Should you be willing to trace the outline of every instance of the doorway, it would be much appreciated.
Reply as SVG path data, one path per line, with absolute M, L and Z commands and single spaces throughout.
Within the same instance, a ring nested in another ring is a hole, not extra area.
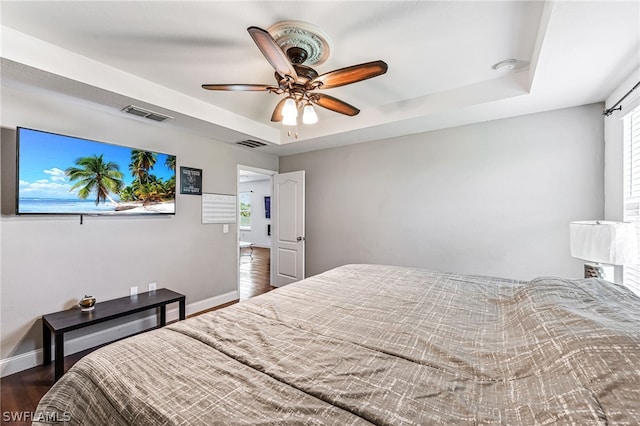
M 271 236 L 271 205 L 273 186 L 273 175 L 278 172 L 239 165 L 238 170 L 237 191 L 238 199 L 238 292 L 240 301 L 246 300 L 274 289 L 270 284 L 271 280 L 271 249 L 272 245 Z

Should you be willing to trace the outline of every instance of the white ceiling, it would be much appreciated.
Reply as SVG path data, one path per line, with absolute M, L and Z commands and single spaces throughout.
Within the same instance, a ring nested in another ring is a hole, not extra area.
M 242 183 L 254 182 L 259 181 L 270 180 L 272 176 L 249 170 L 239 170 L 239 182 Z
M 623 79 L 640 66 L 640 2 L 636 1 L 493 1 L 368 1 L 197 1 L 2 1 L 2 86 L 19 86 L 86 100 L 117 111 L 131 104 L 176 117 L 157 126 L 174 126 L 230 144 L 247 138 L 265 142 L 269 145 L 257 149 L 282 155 L 559 108 L 603 101 Z M 324 92 L 362 109 L 360 114 L 351 118 L 326 110 L 319 111 L 320 122 L 313 126 L 299 125 L 297 138 L 288 136 L 282 125 L 269 120 L 279 96 L 262 92 L 218 92 L 202 90 L 202 83 L 245 83 L 274 84 L 273 71 L 245 29 L 251 25 L 266 28 L 285 19 L 307 21 L 325 30 L 333 45 L 329 59 L 315 69 L 320 73 L 381 58 L 390 66 L 386 75 Z M 510 57 L 530 64 L 516 73 L 499 73 L 492 65 Z

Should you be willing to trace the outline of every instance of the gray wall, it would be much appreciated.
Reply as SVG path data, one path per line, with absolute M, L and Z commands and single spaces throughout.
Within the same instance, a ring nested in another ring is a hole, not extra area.
M 582 261 L 570 258 L 568 240 L 568 222 L 573 220 L 602 218 L 604 213 L 603 179 L 604 155 L 602 104 L 595 104 L 397 138 L 283 157 L 280 161 L 280 172 L 306 170 L 307 254 L 306 258 L 308 275 L 313 275 L 342 264 L 359 262 L 417 266 L 435 270 L 528 279 L 541 275 L 582 276 Z
M 231 225 L 228 234 L 222 234 L 222 225 L 201 225 L 201 196 L 177 195 L 177 213 L 174 217 L 139 218 L 85 217 L 84 224 L 80 226 L 78 217 L 18 217 L 5 213 L 12 206 L 15 189 L 15 126 L 28 127 L 118 144 L 176 154 L 178 165 L 203 169 L 203 191 L 229 194 L 236 193 L 237 163 L 277 171 L 278 157 L 225 144 L 179 131 L 168 123 L 147 123 L 135 118 L 81 101 L 48 93 L 3 86 L 2 97 L 2 128 L 2 146 L 2 186 L 3 213 L 0 223 L 1 247 L 1 359 L 31 351 L 41 346 L 41 315 L 73 306 L 85 294 L 91 294 L 102 300 L 129 295 L 129 286 L 138 285 L 140 291 L 145 291 L 149 282 L 157 282 L 158 288 L 166 287 L 185 294 L 188 305 L 237 290 L 236 224 Z

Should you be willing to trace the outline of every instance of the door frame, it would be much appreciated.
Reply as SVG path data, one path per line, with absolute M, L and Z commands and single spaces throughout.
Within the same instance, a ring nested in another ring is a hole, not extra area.
M 272 207 L 273 205 L 273 192 L 274 175 L 280 173 L 276 170 L 272 170 L 237 164 L 236 177 L 236 193 L 237 197 L 236 210 L 236 219 L 237 223 L 236 230 L 236 258 L 237 280 L 236 287 L 238 294 L 238 299 L 240 296 L 240 248 L 239 246 L 240 242 L 240 213 L 237 207 L 239 203 L 240 185 L 240 172 L 244 170 L 262 174 L 270 176 L 271 187 Z M 274 279 L 273 256 L 271 256 L 270 263 L 270 286 Z M 274 240 L 271 237 L 270 252 L 273 253 Z M 273 225 L 271 229 L 273 230 Z

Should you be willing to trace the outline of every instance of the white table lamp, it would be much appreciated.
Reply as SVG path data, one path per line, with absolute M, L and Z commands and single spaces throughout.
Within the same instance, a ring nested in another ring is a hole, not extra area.
M 637 232 L 632 223 L 607 221 L 575 221 L 570 223 L 570 242 L 571 256 L 594 263 L 585 263 L 585 278 L 595 277 L 604 279 L 613 282 L 614 265 L 627 265 L 640 263 L 638 250 Z

